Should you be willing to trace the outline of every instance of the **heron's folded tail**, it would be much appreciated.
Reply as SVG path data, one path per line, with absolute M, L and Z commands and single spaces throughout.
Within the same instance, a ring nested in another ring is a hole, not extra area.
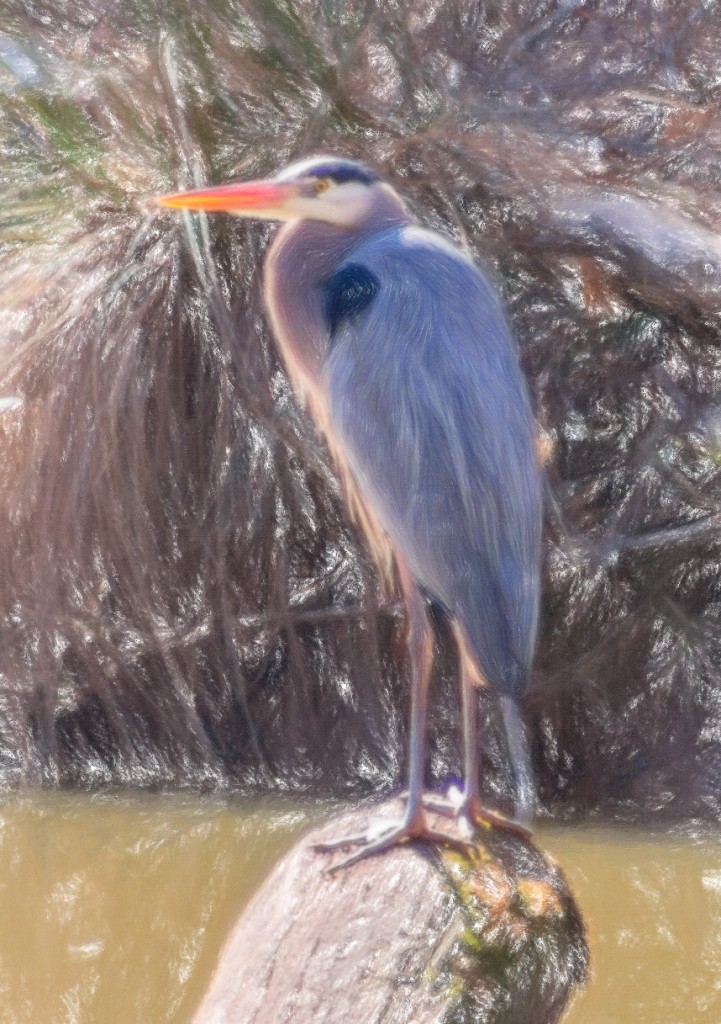
M 537 807 L 536 791 L 533 770 L 531 765 L 525 733 L 517 702 L 514 698 L 503 696 L 501 700 L 502 713 L 515 789 L 516 806 L 515 811 L 515 819 L 525 825 L 532 823 Z

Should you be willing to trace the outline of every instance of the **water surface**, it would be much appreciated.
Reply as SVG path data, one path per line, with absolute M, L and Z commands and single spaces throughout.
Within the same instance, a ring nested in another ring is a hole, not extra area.
M 187 1024 L 211 975 L 221 945 L 239 911 L 267 872 L 305 827 L 328 811 L 327 805 L 304 805 L 282 800 L 243 801 L 192 796 L 102 796 L 32 794 L 6 799 L 0 809 L 0 1024 Z M 721 838 L 651 836 L 608 828 L 541 831 L 538 842 L 562 863 L 587 921 L 592 951 L 592 981 L 571 1006 L 565 1024 L 717 1024 L 721 1017 L 721 937 L 718 926 L 721 897 Z
M 5 803 L 0 810 L 0 1024 L 167 1024 L 189 1020 L 213 969 L 218 950 L 241 906 L 312 814 L 278 802 L 240 805 L 231 801 L 183 796 L 131 796 L 94 798 L 72 795 L 28 795 Z
M 607 827 L 595 829 L 543 832 L 538 840 L 564 867 L 587 924 L 591 953 L 591 983 L 575 1000 L 563 1024 L 717 1024 L 721 1019 L 721 838 L 653 835 Z

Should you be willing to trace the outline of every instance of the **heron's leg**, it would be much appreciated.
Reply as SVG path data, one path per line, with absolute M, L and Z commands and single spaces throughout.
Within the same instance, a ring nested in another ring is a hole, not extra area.
M 459 799 L 454 801 L 431 798 L 425 800 L 425 805 L 435 810 L 444 811 L 465 820 L 470 826 L 483 825 L 503 828 L 524 837 L 529 837 L 532 833 L 524 824 L 487 809 L 480 800 L 479 783 L 478 702 L 478 690 L 485 687 L 485 681 L 468 649 L 467 643 L 460 629 L 454 625 L 454 634 L 459 655 L 460 681 L 464 759 L 464 787 Z
M 409 737 L 408 789 L 405 820 L 409 822 L 423 822 L 422 797 L 425 769 L 427 718 L 427 695 L 433 660 L 433 644 L 425 602 L 406 565 L 401 563 L 399 570 L 408 619 L 408 636 L 407 640 L 411 673 L 411 711 Z
M 462 808 L 461 813 L 468 817 L 468 811 L 478 809 L 481 805 L 479 791 L 479 759 L 478 724 L 478 692 L 466 664 L 465 658 L 461 655 L 460 662 L 460 678 L 463 746 L 464 766 L 464 784 Z
M 427 694 L 433 658 L 432 638 L 424 599 L 406 565 L 399 558 L 398 565 L 407 615 L 407 638 L 411 675 L 411 711 L 409 745 L 408 789 L 405 795 L 405 811 L 400 821 L 390 821 L 368 829 L 366 833 L 315 845 L 317 849 L 326 852 L 345 846 L 360 845 L 362 849 L 333 866 L 331 870 L 342 868 L 368 855 L 381 852 L 398 843 L 412 839 L 424 839 L 468 848 L 472 846 L 461 837 L 431 828 L 426 821 L 423 802 L 427 713 Z

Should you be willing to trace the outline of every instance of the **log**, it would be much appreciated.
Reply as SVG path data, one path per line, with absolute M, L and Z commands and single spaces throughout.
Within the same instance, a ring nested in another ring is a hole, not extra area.
M 508 1024 L 551 1024 L 559 1019 L 575 987 L 587 978 L 588 952 L 582 919 L 560 868 L 529 841 L 496 829 L 482 829 L 471 853 L 421 842 L 405 844 L 332 873 L 327 868 L 344 857 L 343 851 L 325 855 L 313 849 L 313 843 L 364 830 L 370 814 L 366 808 L 337 816 L 305 836 L 281 861 L 240 916 L 221 955 L 219 964 L 193 1024 L 323 1024 L 441 1024 L 489 1022 Z M 372 816 L 397 817 L 400 804 L 396 801 L 371 809 Z M 433 819 L 446 830 L 452 826 L 444 819 Z

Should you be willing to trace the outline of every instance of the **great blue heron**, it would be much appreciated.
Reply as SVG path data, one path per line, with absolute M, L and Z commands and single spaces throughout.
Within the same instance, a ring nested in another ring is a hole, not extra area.
M 411 837 L 449 838 L 430 828 L 424 810 L 431 801 L 423 793 L 427 691 L 432 659 L 429 598 L 449 616 L 459 653 L 464 741 L 464 789 L 453 810 L 468 823 L 513 824 L 484 808 L 479 797 L 476 687 L 485 686 L 502 698 L 510 752 L 521 808 L 532 790 L 516 703 L 526 686 L 533 653 L 538 613 L 541 503 L 534 420 L 516 349 L 497 291 L 471 258 L 446 239 L 419 226 L 396 191 L 365 164 L 336 157 L 316 157 L 293 164 L 271 179 L 161 197 L 164 206 L 286 222 L 274 239 L 265 263 L 265 301 L 271 325 L 292 383 L 324 433 L 366 535 L 377 555 L 393 554 L 406 609 L 412 688 L 408 791 L 402 820 L 328 846 L 356 843 L 361 847 L 347 862 Z

